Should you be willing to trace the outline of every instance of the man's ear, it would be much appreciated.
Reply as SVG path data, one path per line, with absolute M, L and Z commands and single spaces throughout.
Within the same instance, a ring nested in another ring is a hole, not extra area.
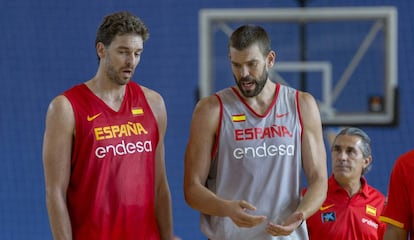
M 270 68 L 274 65 L 276 58 L 276 54 L 275 52 L 271 50 L 268 54 L 267 56 L 266 63 L 268 68 Z
M 104 57 L 105 57 L 105 47 L 103 43 L 102 42 L 98 42 L 96 45 L 96 49 L 97 55 L 98 55 L 100 59 Z
M 372 161 L 372 156 L 371 155 L 366 158 L 364 158 L 364 168 L 368 167 L 371 163 Z

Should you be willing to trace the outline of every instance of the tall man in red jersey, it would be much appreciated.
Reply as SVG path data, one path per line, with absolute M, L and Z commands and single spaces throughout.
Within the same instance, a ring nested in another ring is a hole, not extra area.
M 343 128 L 336 136 L 331 146 L 332 166 L 332 174 L 328 181 L 328 191 L 326 200 L 317 212 L 307 220 L 308 231 L 310 240 L 332 239 L 339 240 L 348 240 L 352 239 L 365 240 L 375 240 L 382 239 L 385 228 L 385 225 L 379 221 L 379 217 L 382 211 L 385 198 L 383 194 L 368 184 L 363 175 L 370 170 L 372 162 L 370 139 L 368 135 L 360 128 Z
M 45 174 L 47 204 L 51 228 L 54 239 L 95 240 L 121 240 L 135 239 L 156 240 L 161 239 L 170 240 L 174 238 L 173 233 L 172 215 L 170 193 L 166 175 L 164 157 L 164 138 L 167 122 L 165 105 L 162 97 L 156 92 L 131 81 L 132 77 L 141 57 L 144 42 L 149 36 L 147 28 L 139 18 L 127 12 L 120 12 L 105 17 L 97 32 L 95 47 L 99 60 L 99 65 L 96 75 L 91 79 L 68 90 L 51 101 L 47 112 L 43 148 L 43 158 Z
M 387 224 L 384 240 L 407 240 L 410 235 L 410 240 L 414 240 L 414 149 L 401 155 L 396 161 L 392 171 L 389 184 L 388 197 L 384 212 L 379 219 Z

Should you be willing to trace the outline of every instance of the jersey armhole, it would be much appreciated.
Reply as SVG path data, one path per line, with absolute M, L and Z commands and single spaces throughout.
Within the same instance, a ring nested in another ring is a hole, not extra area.
M 219 102 L 220 111 L 219 114 L 219 119 L 216 133 L 215 134 L 215 139 L 213 148 L 211 154 L 211 159 L 214 159 L 215 155 L 216 156 L 218 149 L 220 133 L 222 125 L 223 109 L 223 104 L 221 99 L 219 95 L 217 94 L 215 94 Z

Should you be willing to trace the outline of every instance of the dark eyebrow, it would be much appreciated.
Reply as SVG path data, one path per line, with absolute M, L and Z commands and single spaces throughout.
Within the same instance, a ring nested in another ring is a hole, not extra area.
M 118 46 L 117 49 L 130 49 L 128 47 L 122 46 Z
M 249 64 L 250 63 L 255 63 L 260 61 L 256 59 L 252 59 L 252 60 L 245 62 Z
M 338 145 L 333 145 L 331 149 L 334 150 L 339 149 L 341 147 Z
M 243 63 L 239 63 L 237 62 L 231 61 L 232 64 L 238 64 L 236 65 L 247 64 L 256 63 L 260 60 L 254 59 L 251 60 Z
M 130 48 L 125 46 L 118 46 L 117 49 L 121 49 L 130 50 Z M 143 49 L 144 48 L 139 48 L 135 51 L 142 51 Z

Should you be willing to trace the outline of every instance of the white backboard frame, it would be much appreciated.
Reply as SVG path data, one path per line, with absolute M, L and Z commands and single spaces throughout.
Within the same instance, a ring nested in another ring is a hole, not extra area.
M 202 98 L 212 94 L 214 78 L 213 55 L 213 28 L 218 25 L 230 35 L 231 29 L 225 29 L 225 23 L 241 21 L 286 22 L 323 22 L 349 20 L 377 20 L 373 26 L 345 71 L 337 85 L 332 86 L 332 80 L 327 80 L 326 71 L 326 63 L 322 69 L 320 63 L 304 62 L 288 63 L 278 62 L 279 70 L 286 71 L 286 69 L 302 71 L 314 71 L 316 66 L 324 73 L 323 86 L 323 98 L 320 104 L 322 123 L 326 125 L 390 125 L 395 124 L 397 111 L 396 111 L 398 88 L 397 53 L 397 11 L 395 7 L 386 6 L 378 7 L 354 7 L 332 8 L 293 8 L 239 9 L 235 8 L 229 9 L 201 9 L 199 16 L 199 96 Z M 379 29 L 383 29 L 384 37 L 384 90 L 385 88 L 383 112 L 342 113 L 331 110 L 332 102 L 336 99 L 352 73 L 370 42 Z

